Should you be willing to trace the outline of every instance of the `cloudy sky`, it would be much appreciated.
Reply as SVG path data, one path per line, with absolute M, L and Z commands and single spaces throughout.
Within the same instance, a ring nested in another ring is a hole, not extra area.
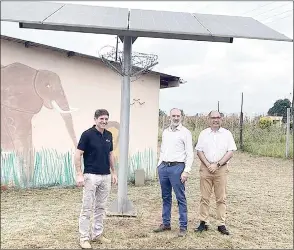
M 218 100 L 220 104 L 220 110 L 227 114 L 240 112 L 241 92 L 244 92 L 244 112 L 250 116 L 257 114 L 265 114 L 277 99 L 286 98 L 292 100 L 293 88 L 293 43 L 245 39 L 234 39 L 233 44 L 158 39 L 150 38 L 138 38 L 134 44 L 133 51 L 158 55 L 158 65 L 153 69 L 180 77 L 188 82 L 178 88 L 160 90 L 160 108 L 166 111 L 174 107 L 178 107 L 184 110 L 186 114 L 193 115 L 197 113 L 207 113 L 212 109 L 216 109 Z M 249 16 L 254 18 L 281 33 L 293 39 L 293 1 L 256 1 L 252 2 L 220 1 L 183 1 L 179 2 L 141 1 L 96 1 L 70 2 L 65 3 L 118 7 L 159 10 L 214 14 Z M 12 36 L 91 55 L 98 56 L 99 49 L 106 45 L 115 46 L 116 40 L 115 36 L 61 32 L 20 29 L 16 23 L 1 22 L 1 34 Z M 53 1 L 62 3 L 64 1 Z

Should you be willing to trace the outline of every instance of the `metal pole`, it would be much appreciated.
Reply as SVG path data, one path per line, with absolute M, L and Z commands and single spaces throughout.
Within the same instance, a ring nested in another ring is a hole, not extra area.
M 117 63 L 118 49 L 118 35 L 116 38 L 116 49 L 115 60 Z
M 219 100 L 218 102 L 218 113 L 219 111 Z
M 118 198 L 111 204 L 109 212 L 114 215 L 118 215 L 135 216 L 135 211 L 132 202 L 128 200 L 127 195 L 127 179 L 129 166 L 128 162 L 129 144 L 129 131 L 130 109 L 130 78 L 132 63 L 131 59 L 132 53 L 132 37 L 125 36 L 123 40 L 123 63 L 122 68 L 123 76 L 121 90 L 121 105 L 120 128 L 120 135 L 119 146 L 120 152 L 119 159 L 118 182 Z
M 121 105 L 120 128 L 120 137 L 119 146 L 120 150 L 119 161 L 119 171 L 118 194 L 118 204 L 119 212 L 123 212 L 123 206 L 127 197 L 127 182 L 128 166 L 129 132 L 130 108 L 130 80 L 131 64 L 132 44 L 131 37 L 124 37 L 123 50 L 123 76 L 121 90 Z
M 242 91 L 241 101 L 241 105 L 240 120 L 240 148 L 242 152 L 243 150 L 243 93 Z
M 290 133 L 290 108 L 287 108 L 287 123 L 286 127 L 287 125 L 286 134 L 286 158 L 288 158 L 289 153 L 289 149 Z

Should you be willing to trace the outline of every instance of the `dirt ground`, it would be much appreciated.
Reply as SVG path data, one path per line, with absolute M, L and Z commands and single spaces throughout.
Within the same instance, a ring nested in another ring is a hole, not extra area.
M 227 225 L 232 235 L 228 236 L 220 235 L 216 228 L 215 211 L 215 201 L 211 201 L 211 218 L 209 231 L 199 234 L 193 230 L 197 224 L 198 209 L 200 197 L 199 192 L 199 161 L 196 159 L 191 176 L 187 184 L 188 216 L 189 217 L 188 234 L 185 238 L 178 238 L 178 210 L 175 202 L 173 203 L 172 222 L 172 230 L 166 233 L 154 234 L 151 230 L 160 224 L 161 216 L 161 206 L 160 187 L 157 180 L 140 187 L 129 186 L 129 197 L 134 203 L 138 214 L 137 218 L 105 217 L 105 235 L 112 240 L 111 244 L 101 245 L 97 243 L 92 244 L 93 248 L 130 248 L 166 249 L 175 248 L 191 248 L 196 249 L 211 248 L 215 249 L 228 248 L 247 248 L 280 249 L 284 248 L 293 249 L 293 161 L 280 159 L 251 156 L 247 154 L 237 153 L 231 162 L 229 175 L 228 192 Z M 61 189 L 52 188 L 39 190 L 21 191 L 8 190 L 1 193 L 1 248 L 8 249 L 33 248 L 78 249 L 78 218 L 81 206 L 82 189 L 74 188 Z M 115 199 L 117 192 L 117 187 L 113 187 L 110 200 Z

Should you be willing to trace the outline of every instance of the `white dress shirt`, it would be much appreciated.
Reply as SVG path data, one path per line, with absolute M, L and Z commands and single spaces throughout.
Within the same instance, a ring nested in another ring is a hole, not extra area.
M 198 151 L 202 151 L 204 154 L 206 158 L 210 163 L 217 162 L 222 159 L 225 154 L 229 151 L 233 151 L 237 150 L 237 148 L 232 134 L 229 130 L 222 128 L 216 131 L 214 131 L 210 128 L 208 128 L 204 130 L 199 134 L 198 141 L 196 147 L 197 152 Z
M 173 131 L 172 131 L 171 127 L 169 127 L 163 131 L 162 137 L 162 141 L 158 166 L 163 162 L 161 161 L 170 162 L 185 162 L 185 167 L 184 172 L 190 173 L 194 157 L 192 141 L 192 135 L 190 131 L 181 124 Z

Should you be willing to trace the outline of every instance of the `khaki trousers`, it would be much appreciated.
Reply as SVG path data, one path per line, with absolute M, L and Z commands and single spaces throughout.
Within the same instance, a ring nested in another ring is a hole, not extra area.
M 214 192 L 216 199 L 216 211 L 218 226 L 225 225 L 226 211 L 227 182 L 228 168 L 227 164 L 217 169 L 214 173 L 210 173 L 207 167 L 201 162 L 200 169 L 200 188 L 201 196 L 199 212 L 199 220 L 207 222 L 209 216 L 209 212 L 210 196 L 211 198 L 213 188 L 214 188 Z
M 84 174 L 84 183 L 83 194 L 82 207 L 79 219 L 79 227 L 80 239 L 81 241 L 85 240 L 89 240 L 93 239 L 102 234 L 103 230 L 103 219 L 105 215 L 105 211 L 109 194 L 111 189 L 111 175 Z M 93 217 L 92 238 L 90 235 L 90 218 L 93 211 Z

